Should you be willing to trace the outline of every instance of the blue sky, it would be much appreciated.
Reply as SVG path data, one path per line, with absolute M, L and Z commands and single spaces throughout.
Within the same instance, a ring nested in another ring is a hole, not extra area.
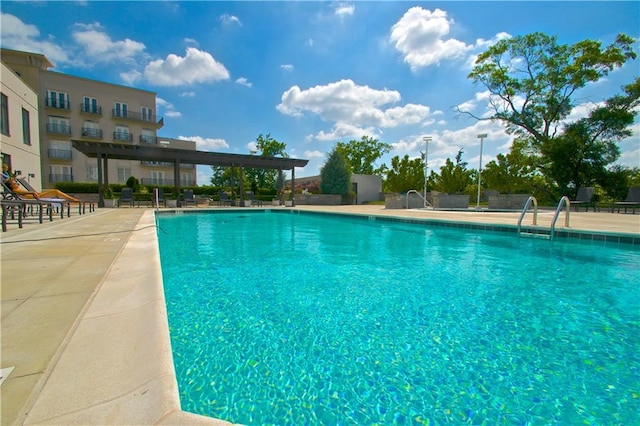
M 462 148 L 470 168 L 478 168 L 480 141 L 476 135 L 485 132 L 482 165 L 509 150 L 511 140 L 499 123 L 481 122 L 458 116 L 453 107 L 461 105 L 481 116 L 487 107 L 485 92 L 467 79 L 475 56 L 500 39 L 539 31 L 558 37 L 558 42 L 569 44 L 592 38 L 608 46 L 619 32 L 640 38 L 640 8 L 637 2 L 465 2 L 355 1 L 347 2 L 311 1 L 227 2 L 201 1 L 57 2 L 2 2 L 1 47 L 45 54 L 55 65 L 54 71 L 155 91 L 158 97 L 157 113 L 166 123 L 158 135 L 195 140 L 200 150 L 248 154 L 261 132 L 286 143 L 289 156 L 311 160 L 306 168 L 296 170 L 296 177 L 317 175 L 334 143 L 369 136 L 393 145 L 394 150 L 380 161 L 389 164 L 393 155 L 416 157 L 426 148 L 422 137 L 429 134 L 429 169 L 437 169 Z M 640 74 L 640 57 L 579 92 L 572 118 L 584 116 L 593 106 L 618 92 Z M 620 163 L 631 167 L 640 166 L 640 125 L 636 122 L 633 136 L 620 144 L 623 154 Z M 198 184 L 208 184 L 209 167 L 198 167 Z

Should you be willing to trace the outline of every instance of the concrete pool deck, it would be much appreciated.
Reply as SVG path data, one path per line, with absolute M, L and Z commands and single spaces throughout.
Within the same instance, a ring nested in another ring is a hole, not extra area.
M 1 385 L 1 424 L 229 424 L 225 422 L 181 412 L 171 354 L 153 209 L 140 208 L 100 209 L 93 213 L 43 224 L 29 223 L 21 230 L 13 223 L 1 237 L 0 256 L 2 305 L 1 369 L 15 367 Z M 298 206 L 296 210 L 427 219 L 435 221 L 515 226 L 520 212 L 496 212 L 412 210 L 385 210 L 383 205 L 367 206 Z M 618 235 L 638 241 L 640 237 L 640 215 L 603 212 L 573 212 L 569 213 L 571 229 L 587 235 Z M 553 211 L 539 211 L 539 225 L 548 227 Z M 524 224 L 531 224 L 532 216 L 528 213 Z M 558 223 L 558 231 L 564 222 L 564 212 Z

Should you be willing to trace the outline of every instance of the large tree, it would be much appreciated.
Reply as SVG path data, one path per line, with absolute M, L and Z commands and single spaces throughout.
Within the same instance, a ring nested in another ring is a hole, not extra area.
M 612 71 L 638 55 L 632 50 L 635 39 L 621 33 L 611 45 L 603 47 L 599 41 L 586 40 L 570 45 L 557 44 L 557 38 L 540 33 L 533 34 L 502 40 L 478 56 L 475 66 L 468 77 L 476 83 L 485 87 L 490 93 L 489 108 L 491 112 L 490 116 L 477 117 L 467 111 L 458 111 L 481 120 L 497 120 L 504 123 L 508 132 L 524 138 L 530 143 L 533 156 L 540 160 L 536 165 L 541 172 L 551 179 L 559 192 L 564 192 L 569 185 L 574 188 L 595 178 L 593 173 L 589 179 L 582 179 L 574 170 L 567 172 L 563 163 L 569 154 L 575 158 L 587 159 L 576 167 L 594 165 L 599 170 L 617 159 L 616 148 L 612 145 L 623 133 L 615 122 L 604 125 L 618 132 L 616 136 L 600 131 L 601 127 L 594 125 L 597 120 L 601 125 L 608 121 L 623 123 L 625 112 L 633 112 L 632 103 L 616 102 L 620 97 L 613 97 L 604 108 L 597 108 L 586 121 L 568 125 L 565 121 L 575 106 L 574 96 L 579 89 L 606 76 Z M 637 86 L 637 82 L 626 87 L 631 88 Z M 567 181 L 566 174 L 573 175 Z
M 435 176 L 433 189 L 442 192 L 452 194 L 466 192 L 468 187 L 472 184 L 472 172 L 466 168 L 467 164 L 466 162 L 462 161 L 463 150 L 460 149 L 455 158 L 455 163 L 448 158 L 445 163 L 440 169 L 440 174 Z
M 410 159 L 406 154 L 401 160 L 399 156 L 394 156 L 391 160 L 391 168 L 387 171 L 386 178 L 384 182 L 384 187 L 385 191 L 403 193 L 412 190 L 418 190 L 424 187 L 424 163 L 423 159 L 419 158 Z
M 269 169 L 260 169 L 246 168 L 245 172 L 247 179 L 250 183 L 251 187 L 254 192 L 259 188 L 267 188 L 276 189 L 279 170 Z M 260 134 L 256 139 L 256 147 L 258 151 L 258 155 L 265 157 L 279 157 L 288 158 L 286 151 L 286 143 L 280 142 L 267 133 L 266 135 Z
M 366 136 L 362 136 L 361 140 L 352 140 L 347 143 L 337 142 L 336 149 L 341 152 L 350 168 L 351 174 L 382 175 L 387 167 L 383 164 L 375 168 L 375 163 L 385 154 L 391 151 L 392 146 L 388 144 Z

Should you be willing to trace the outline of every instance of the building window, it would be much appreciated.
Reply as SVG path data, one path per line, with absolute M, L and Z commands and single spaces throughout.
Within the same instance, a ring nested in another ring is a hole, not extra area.
M 86 166 L 86 177 L 87 181 L 91 182 L 99 180 L 98 179 L 98 170 L 97 166 Z
M 192 180 L 191 175 L 190 173 L 182 173 L 180 174 L 181 178 L 181 186 L 192 186 L 193 184 Z
M 64 92 L 59 92 L 51 90 L 47 90 L 45 99 L 47 107 L 58 108 L 68 110 L 70 109 L 69 102 L 69 97 L 68 93 Z
M 47 132 L 52 133 L 58 134 L 71 135 L 71 131 L 70 120 L 66 118 L 53 116 L 48 116 L 47 121 Z
M 128 109 L 127 104 L 118 102 L 115 102 L 114 107 L 114 117 L 127 117 L 128 115 Z
M 72 167 L 63 165 L 51 165 L 50 168 L 49 183 L 65 182 L 73 182 Z
M 82 111 L 88 113 L 95 114 L 99 114 L 101 113 L 100 109 L 98 105 L 98 101 L 96 98 L 85 96 L 83 98 Z
M 164 185 L 165 183 L 165 173 L 162 171 L 151 171 L 151 184 L 156 185 Z
M 117 168 L 117 181 L 122 183 L 126 183 L 127 179 L 132 176 L 130 168 Z
M 1 100 L 1 104 L 0 123 L 1 133 L 8 136 L 9 134 L 9 123 L 8 102 L 8 98 L 3 92 L 0 96 Z
M 72 160 L 72 146 L 70 141 L 56 140 L 51 140 L 49 144 L 50 147 L 48 151 L 48 158 L 52 159 L 67 160 Z
M 129 128 L 125 126 L 116 126 L 116 129 L 114 133 L 114 139 L 120 141 L 131 141 L 131 136 L 129 132 Z
M 23 108 L 22 109 L 22 115 L 23 137 L 23 143 L 27 145 L 31 145 L 30 126 L 30 120 L 29 111 Z
M 141 117 L 143 121 L 153 121 L 153 117 L 152 112 L 154 111 L 150 108 L 146 107 L 141 107 Z

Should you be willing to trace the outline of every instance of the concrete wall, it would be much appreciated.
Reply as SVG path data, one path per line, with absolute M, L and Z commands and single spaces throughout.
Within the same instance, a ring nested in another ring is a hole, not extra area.
M 358 174 L 351 175 L 351 183 L 357 185 L 357 193 L 356 204 L 362 204 L 371 201 L 380 201 L 382 189 L 382 180 L 379 176 Z

